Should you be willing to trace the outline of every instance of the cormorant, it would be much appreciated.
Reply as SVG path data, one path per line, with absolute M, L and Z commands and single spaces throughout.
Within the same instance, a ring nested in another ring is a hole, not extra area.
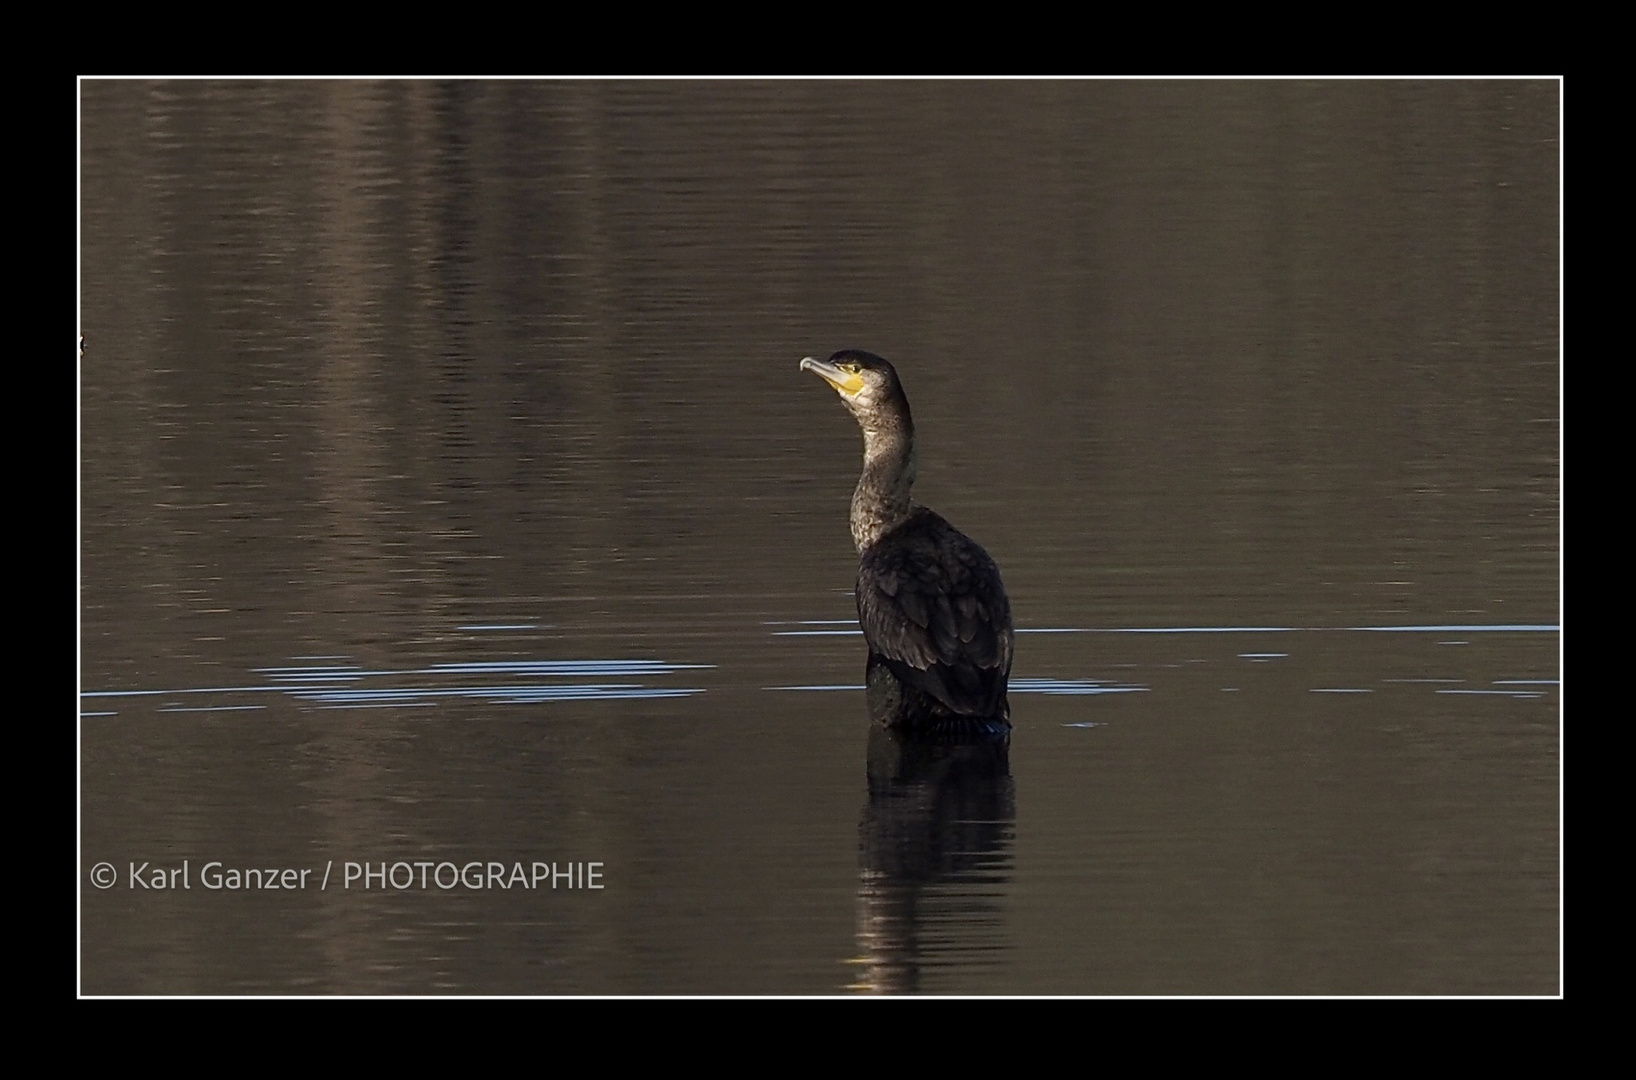
M 866 671 L 872 714 L 890 724 L 922 729 L 991 731 L 1010 728 L 1007 683 L 1013 656 L 1014 637 L 1009 602 L 996 564 L 984 549 L 931 510 L 912 503 L 910 492 L 916 473 L 914 432 L 909 405 L 894 367 L 883 358 L 859 350 L 843 350 L 824 361 L 803 358 L 799 368 L 817 373 L 833 386 L 864 432 L 864 467 L 851 503 L 851 530 L 860 558 L 856 589 L 858 616 L 870 654 Z

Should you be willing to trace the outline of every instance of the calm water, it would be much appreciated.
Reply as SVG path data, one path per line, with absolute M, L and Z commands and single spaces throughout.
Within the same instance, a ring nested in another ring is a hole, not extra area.
M 1557 993 L 1559 988 L 1560 533 L 1557 83 L 1497 82 L 82 83 L 80 981 L 86 993 Z M 864 709 L 846 516 L 861 440 L 833 393 L 796 363 L 845 346 L 881 352 L 902 372 L 921 438 L 919 497 L 981 541 L 1003 567 L 1019 629 L 1010 745 L 922 746 L 871 730 Z M 209 888 L 271 871 L 298 888 Z

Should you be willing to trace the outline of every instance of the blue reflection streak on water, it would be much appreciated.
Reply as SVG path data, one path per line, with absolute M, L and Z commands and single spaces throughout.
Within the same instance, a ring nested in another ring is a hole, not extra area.
M 1035 693 L 1051 695 L 1080 695 L 1143 692 L 1148 692 L 1150 688 L 1144 685 L 1111 682 L 1093 679 L 1014 678 L 1009 681 L 1009 691 L 1013 693 Z
M 856 619 L 829 619 L 825 620 L 780 620 L 764 621 L 762 625 L 773 626 L 793 625 L 802 626 L 817 626 L 832 625 L 853 626 L 857 625 Z
M 147 690 L 99 691 L 83 691 L 80 696 L 84 698 L 110 697 L 164 696 L 166 695 L 187 694 L 245 693 L 256 692 L 288 692 L 287 688 L 278 686 L 255 686 L 251 687 L 226 687 Z
M 862 631 L 858 629 L 848 630 L 824 630 L 802 631 L 775 631 L 773 636 L 861 636 Z
M 389 676 L 396 673 L 389 670 L 338 672 L 315 670 L 305 673 L 293 670 L 274 671 L 266 669 L 260 670 L 271 678 L 282 683 L 295 683 L 332 682 L 354 680 L 367 677 Z
M 701 688 L 654 688 L 631 684 L 566 684 L 559 685 L 435 688 L 393 688 L 373 690 L 342 690 L 292 693 L 297 699 L 325 703 L 392 702 L 396 701 L 413 702 L 429 698 L 475 698 L 501 703 L 520 704 L 565 700 L 664 698 L 684 697 L 703 692 Z
M 272 681 L 274 685 L 147 690 L 85 691 L 81 698 L 238 694 L 275 692 L 321 707 L 427 707 L 449 699 L 470 699 L 502 704 L 534 704 L 558 701 L 656 699 L 687 697 L 705 692 L 700 687 L 655 687 L 638 683 L 582 682 L 507 684 L 510 677 L 654 676 L 715 667 L 709 664 L 681 664 L 639 659 L 601 660 L 536 660 L 442 663 L 409 670 L 365 670 L 357 666 L 283 666 L 254 669 Z M 367 679 L 443 678 L 496 676 L 495 685 L 356 687 L 357 681 Z M 163 705 L 158 712 L 219 712 L 264 709 L 265 704 L 188 706 Z M 81 715 L 116 715 L 108 712 Z
M 663 674 L 680 670 L 712 669 L 716 665 L 702 664 L 674 664 L 652 660 L 584 660 L 580 661 L 508 661 L 435 664 L 427 668 L 404 673 L 409 674 L 493 673 L 541 675 L 632 675 Z
M 212 712 L 258 710 L 268 707 L 262 704 L 244 705 L 200 706 L 195 707 L 173 706 L 163 706 L 155 711 L 161 712 Z
M 1434 692 L 1439 694 L 1481 696 L 1500 696 L 1518 698 L 1534 698 L 1546 696 L 1543 691 L 1522 691 L 1487 689 L 1439 689 Z
M 1477 624 L 1473 625 L 1417 625 L 1349 627 L 1344 629 L 1356 631 L 1379 632 L 1556 632 L 1560 630 L 1560 625 L 1542 624 Z
M 417 708 L 436 707 L 437 703 L 430 701 L 382 701 L 378 702 L 368 702 L 337 704 L 326 704 L 318 705 L 318 709 L 359 709 L 382 708 Z
M 252 669 L 255 673 L 265 675 L 273 679 L 283 681 L 330 681 L 355 679 L 373 675 L 392 674 L 384 671 L 366 671 L 357 665 L 332 665 L 324 666 L 269 667 Z
M 309 665 L 268 667 L 251 669 L 257 673 L 309 673 L 320 672 L 353 673 L 361 670 L 360 665 L 352 664 L 344 665 Z
M 1456 683 L 1460 683 L 1466 680 L 1455 678 L 1385 678 L 1383 682 L 1390 683 L 1421 684 Z
M 474 625 L 464 625 L 456 627 L 457 631 L 468 632 L 522 631 L 531 630 L 542 628 L 537 624 L 478 624 Z

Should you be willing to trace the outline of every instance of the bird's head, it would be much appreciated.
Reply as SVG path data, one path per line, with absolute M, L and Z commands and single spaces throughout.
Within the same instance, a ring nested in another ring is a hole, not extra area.
M 860 350 L 845 350 L 834 353 L 827 362 L 810 357 L 801 360 L 800 369 L 813 371 L 829 383 L 861 424 L 868 428 L 871 420 L 887 416 L 907 418 L 907 401 L 893 366 L 883 358 Z

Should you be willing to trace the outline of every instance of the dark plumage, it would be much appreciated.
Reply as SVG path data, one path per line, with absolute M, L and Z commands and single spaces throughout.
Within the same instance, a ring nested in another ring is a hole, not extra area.
M 873 710 L 878 701 L 888 723 L 927 728 L 1010 725 L 1007 689 L 1014 639 L 1009 602 L 996 564 L 984 549 L 931 510 L 914 505 L 909 493 L 915 477 L 914 432 L 908 401 L 890 363 L 867 352 L 843 350 L 825 362 L 803 359 L 801 369 L 815 371 L 835 388 L 860 425 L 865 439 L 865 465 L 852 501 L 851 525 L 860 560 L 856 591 L 859 619 L 869 650 L 867 674 Z

